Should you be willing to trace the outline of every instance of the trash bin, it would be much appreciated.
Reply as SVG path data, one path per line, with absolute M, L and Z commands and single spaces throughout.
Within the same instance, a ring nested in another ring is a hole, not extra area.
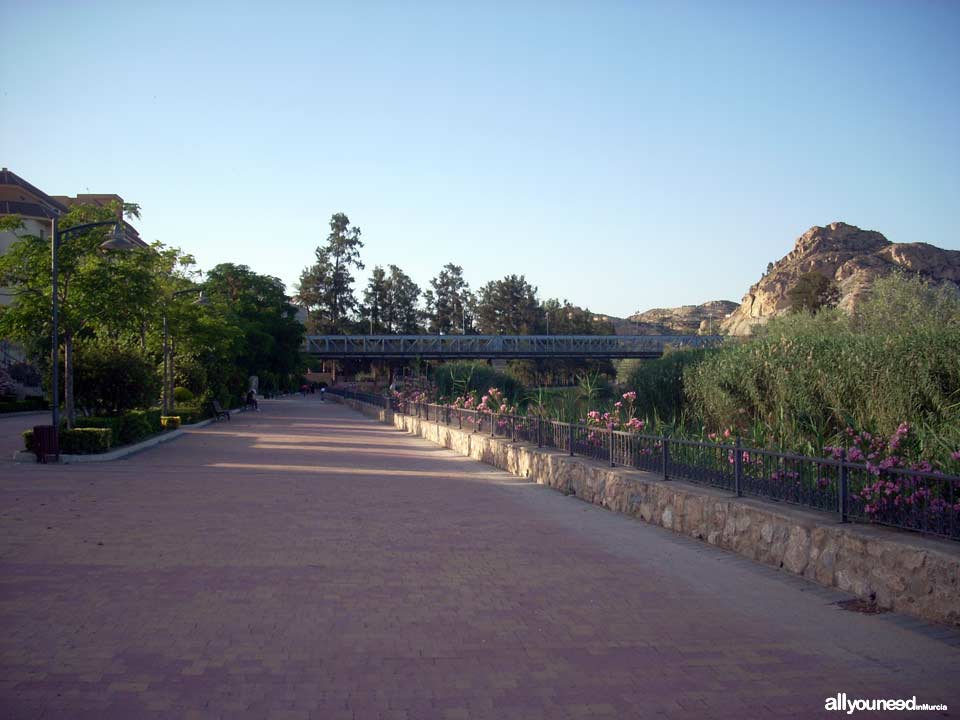
M 46 463 L 48 455 L 52 455 L 59 459 L 58 435 L 57 430 L 53 425 L 33 426 L 34 449 L 37 456 L 38 462 Z

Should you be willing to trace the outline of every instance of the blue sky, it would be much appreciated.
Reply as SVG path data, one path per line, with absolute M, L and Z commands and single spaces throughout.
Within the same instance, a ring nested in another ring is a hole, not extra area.
M 509 273 L 523 273 L 542 293 L 610 314 L 724 298 L 738 300 L 770 261 L 785 255 L 806 228 L 839 220 L 882 232 L 891 240 L 960 249 L 960 3 L 952 1 L 786 2 L 476 2 L 243 3 L 239 2 L 91 3 L 0 0 L 0 162 L 49 193 L 116 192 L 142 205 L 141 235 L 192 251 L 204 269 L 229 260 L 281 278 L 291 287 L 326 236 L 330 214 L 343 210 L 363 232 L 366 265 L 397 263 L 424 287 L 446 261 L 459 263 L 473 287 Z

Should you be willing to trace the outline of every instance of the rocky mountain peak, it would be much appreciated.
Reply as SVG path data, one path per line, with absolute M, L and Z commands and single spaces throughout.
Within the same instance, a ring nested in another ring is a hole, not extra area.
M 828 252 L 874 252 L 892 244 L 879 232 L 862 230 L 858 227 L 841 222 L 834 222 L 824 227 L 814 226 L 798 238 L 792 252 L 788 254 L 786 259 L 796 259 L 809 254 Z
M 892 243 L 879 232 L 864 230 L 844 222 L 835 222 L 825 226 L 814 226 L 798 238 L 792 251 L 771 266 L 763 277 L 751 287 L 740 306 L 722 323 L 722 330 L 734 335 L 748 335 L 753 326 L 764 323 L 772 317 L 790 311 L 790 302 L 787 294 L 802 274 L 817 272 L 834 281 L 840 290 L 840 307 L 850 312 L 868 290 L 875 278 L 898 269 L 918 273 L 934 282 L 950 282 L 960 285 L 960 251 L 946 250 L 923 243 Z

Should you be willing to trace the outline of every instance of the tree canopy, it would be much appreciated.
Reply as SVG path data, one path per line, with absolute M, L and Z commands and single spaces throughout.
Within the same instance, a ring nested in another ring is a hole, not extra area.
M 358 227 L 351 226 L 348 216 L 342 212 L 333 214 L 330 220 L 330 231 L 325 245 L 317 247 L 315 251 L 316 262 L 302 271 L 299 284 L 299 300 L 310 312 L 314 330 L 321 332 L 340 333 L 347 331 L 350 313 L 358 306 L 352 288 L 354 280 L 352 269 L 361 270 L 365 267 L 360 258 L 360 253 L 363 243 L 360 239 L 361 231 Z

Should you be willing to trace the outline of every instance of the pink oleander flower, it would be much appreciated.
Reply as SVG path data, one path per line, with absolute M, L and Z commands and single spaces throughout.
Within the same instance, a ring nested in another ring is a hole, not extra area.
M 958 450 L 951 453 L 951 458 L 956 461 L 960 461 L 960 450 Z
M 624 400 L 633 401 L 637 400 L 637 393 L 634 391 L 630 391 L 623 394 L 622 397 Z
M 619 410 L 622 406 L 622 402 L 620 401 L 619 401 L 614 404 L 614 407 Z
M 723 432 L 723 436 L 724 438 L 728 438 L 731 436 L 731 432 L 729 429 L 725 429 Z
M 715 441 L 717 438 L 717 433 L 712 432 L 708 434 L 708 439 L 712 440 L 710 441 Z

